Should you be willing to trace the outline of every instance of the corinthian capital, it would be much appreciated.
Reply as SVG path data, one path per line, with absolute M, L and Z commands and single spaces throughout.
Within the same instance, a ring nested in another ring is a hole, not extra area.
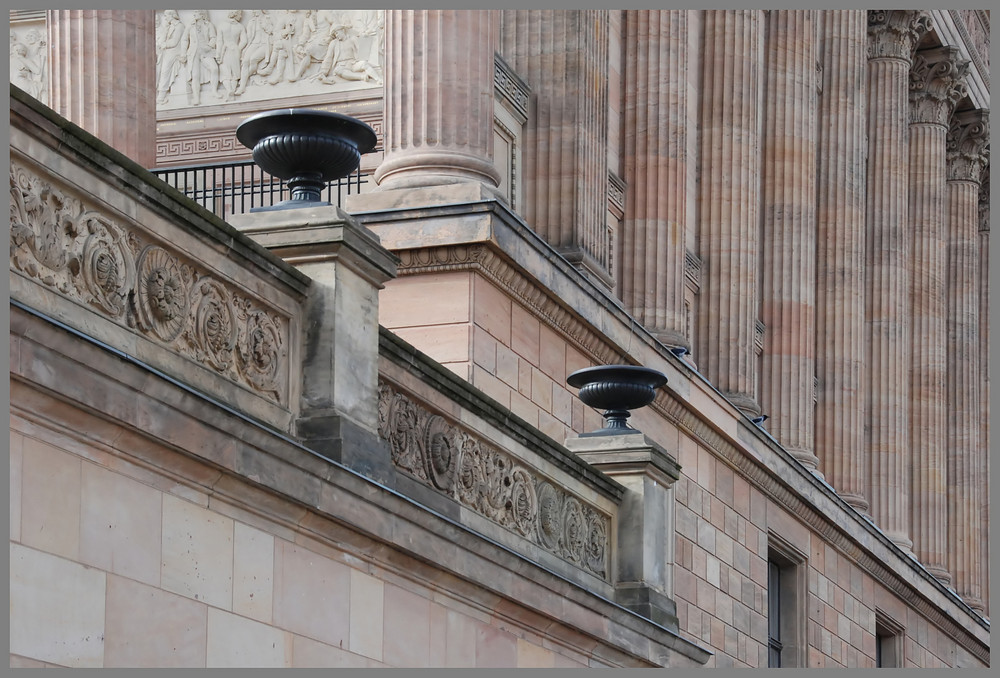
M 968 93 L 964 81 L 971 62 L 961 59 L 959 50 L 953 46 L 918 51 L 914 56 L 910 72 L 910 81 L 911 123 L 935 123 L 947 127 L 956 104 Z
M 981 183 L 983 171 L 987 165 L 989 157 L 989 142 L 988 109 L 961 112 L 954 116 L 947 135 L 947 152 L 948 180 Z
M 912 10 L 868 10 L 868 59 L 893 58 L 909 61 L 916 45 L 920 39 L 931 27 L 930 15 L 926 11 Z

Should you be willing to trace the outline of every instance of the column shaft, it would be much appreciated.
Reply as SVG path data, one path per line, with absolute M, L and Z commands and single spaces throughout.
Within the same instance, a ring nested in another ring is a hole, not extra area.
M 771 10 L 767 16 L 766 73 L 764 140 L 761 318 L 766 328 L 761 365 L 761 407 L 770 417 L 768 428 L 792 455 L 810 469 L 817 470 L 818 460 L 814 453 L 815 309 L 816 287 L 816 211 L 817 51 L 816 10 Z
M 608 179 L 607 135 L 608 123 L 608 10 L 504 10 L 501 34 L 501 55 L 527 83 L 546 83 L 534 91 L 534 113 L 526 125 L 524 151 L 524 217 L 530 226 L 579 268 L 607 286 L 611 287 L 611 238 L 606 226 Z
M 946 145 L 947 125 L 955 104 L 966 94 L 961 82 L 969 63 L 958 61 L 957 50 L 939 49 L 916 53 L 910 73 L 909 186 L 909 212 L 913 236 L 911 301 L 912 329 L 910 426 L 912 455 L 911 492 L 911 530 L 915 554 L 933 575 L 946 584 L 952 580 L 947 570 L 947 466 L 945 448 L 946 412 L 940 405 L 945 401 L 947 376 L 945 303 L 947 271 L 945 219 L 946 213 Z
M 741 409 L 750 414 L 760 414 L 757 397 L 758 359 L 756 348 L 756 328 L 758 316 L 760 151 L 761 115 L 760 87 L 763 63 L 761 10 L 709 10 L 704 12 L 704 63 L 701 108 L 701 182 L 699 198 L 699 251 L 703 277 L 696 332 L 697 347 L 695 355 L 704 374 Z
M 982 592 L 981 527 L 983 498 L 981 427 L 979 340 L 979 196 L 981 175 L 986 159 L 984 152 L 988 137 L 984 111 L 957 115 L 949 131 L 948 182 L 948 353 L 950 358 L 947 400 L 948 419 L 947 436 L 949 569 L 954 579 L 954 588 L 973 609 L 983 610 Z
M 145 167 L 152 167 L 155 162 L 156 107 L 154 10 L 48 10 L 46 19 L 50 49 L 49 100 L 54 110 Z
M 499 174 L 492 160 L 493 146 L 494 58 L 497 45 L 498 26 L 496 10 L 386 10 L 385 158 L 374 174 L 380 188 L 403 188 L 479 181 L 489 189 L 499 185 Z
M 865 93 L 867 12 L 863 10 L 824 10 L 822 52 L 823 86 L 820 94 L 817 211 L 816 371 L 818 382 L 815 428 L 816 454 L 825 477 L 847 502 L 863 513 L 869 513 L 867 482 L 868 469 L 864 430 L 867 393 L 864 387 L 865 361 L 865 296 L 864 277 L 857 274 L 865 266 L 866 157 L 866 100 Z
M 909 374 L 911 363 L 909 296 L 910 286 L 910 239 L 908 219 L 908 112 L 909 70 L 913 46 L 929 26 L 927 17 L 919 12 L 870 10 L 868 82 L 869 101 L 868 232 L 867 255 L 868 286 L 869 388 L 869 419 L 872 513 L 875 521 L 899 547 L 909 550 L 912 546 L 909 534 L 910 475 Z
M 638 320 L 668 345 L 691 347 L 687 330 L 684 299 L 687 220 L 694 214 L 694 205 L 689 205 L 690 188 L 688 176 L 695 159 L 689 156 L 688 135 L 694 133 L 696 122 L 688 117 L 688 10 L 625 10 L 625 65 L 624 176 L 627 187 L 618 270 L 619 295 Z

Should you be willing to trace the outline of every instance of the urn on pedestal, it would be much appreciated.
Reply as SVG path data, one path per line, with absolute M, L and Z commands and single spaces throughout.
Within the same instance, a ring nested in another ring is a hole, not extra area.
M 631 410 L 638 409 L 652 403 L 656 395 L 656 390 L 667 383 L 667 377 L 658 371 L 641 366 L 619 365 L 609 365 L 586 368 L 575 371 L 567 377 L 567 382 L 570 386 L 579 388 L 579 397 L 586 404 L 597 409 L 604 410 L 605 427 L 593 432 L 582 434 L 583 436 L 616 435 L 637 431 L 626 423 Z

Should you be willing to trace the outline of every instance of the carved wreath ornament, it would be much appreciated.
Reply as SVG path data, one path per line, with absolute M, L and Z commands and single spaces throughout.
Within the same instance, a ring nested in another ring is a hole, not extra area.
M 160 246 L 143 242 L 139 236 L 97 212 L 87 210 L 81 201 L 51 186 L 13 161 L 10 170 L 11 195 L 10 218 L 10 268 L 86 305 L 230 379 L 247 386 L 268 399 L 283 405 L 287 320 L 266 311 L 258 304 Z
M 512 457 L 453 425 L 440 416 L 427 411 L 383 382 L 379 384 L 379 433 L 389 444 L 394 465 L 494 522 L 539 545 L 548 551 L 603 579 L 608 580 L 608 540 L 610 517 L 547 480 L 536 475 Z

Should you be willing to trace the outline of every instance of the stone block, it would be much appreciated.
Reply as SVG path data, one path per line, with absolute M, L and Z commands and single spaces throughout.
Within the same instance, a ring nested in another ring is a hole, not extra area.
M 419 668 L 427 667 L 429 663 L 430 629 L 430 603 L 428 599 L 394 585 L 386 585 L 384 589 L 384 604 L 386 612 L 384 619 L 384 633 L 382 643 L 384 662 L 393 666 Z
M 476 667 L 481 668 L 500 668 L 517 666 L 518 651 L 517 646 L 517 638 L 509 633 L 490 625 L 478 623 L 476 627 L 476 640 L 475 644 L 476 658 Z
M 11 653 L 68 667 L 102 667 L 105 660 L 105 628 L 106 574 L 71 561 L 14 543 L 10 547 L 9 594 L 10 625 L 9 648 Z
M 21 542 L 28 546 L 74 560 L 79 558 L 81 484 L 81 458 L 33 438 L 25 437 L 22 448 L 21 527 Z
M 275 538 L 266 532 L 239 522 L 234 522 L 233 560 L 233 612 L 240 615 L 266 623 L 271 623 L 272 619 Z
M 382 581 L 355 569 L 350 570 L 350 632 L 349 649 L 353 652 L 379 661 L 383 660 L 384 624 L 384 585 Z
M 10 457 L 9 464 L 9 540 L 16 542 L 21 541 L 21 498 L 23 460 L 22 451 L 23 436 L 11 429 L 9 438 L 10 444 L 9 453 Z
M 227 610 L 232 609 L 233 575 L 233 544 L 234 522 L 229 518 L 168 494 L 163 496 L 163 512 L 161 584 L 164 589 Z
M 292 645 L 292 637 L 288 632 L 250 619 L 213 608 L 207 608 L 207 668 L 284 668 L 291 665 Z
M 473 297 L 472 308 L 474 323 L 483 329 L 496 339 L 501 345 L 512 347 L 511 342 L 512 320 L 511 322 L 512 304 L 511 299 L 502 291 L 486 279 L 480 276 L 475 276 L 473 284 Z
M 350 568 L 304 548 L 279 539 L 275 545 L 275 575 L 273 610 L 273 619 L 276 626 L 336 647 L 349 647 Z
M 398 328 L 393 330 L 398 336 L 440 363 L 466 362 L 470 360 L 472 355 L 471 346 L 471 326 L 467 324 L 449 324 L 415 327 Z
M 162 497 L 161 492 L 112 471 L 88 463 L 82 465 L 80 521 L 80 560 L 86 564 L 154 586 L 160 586 L 161 553 Z

